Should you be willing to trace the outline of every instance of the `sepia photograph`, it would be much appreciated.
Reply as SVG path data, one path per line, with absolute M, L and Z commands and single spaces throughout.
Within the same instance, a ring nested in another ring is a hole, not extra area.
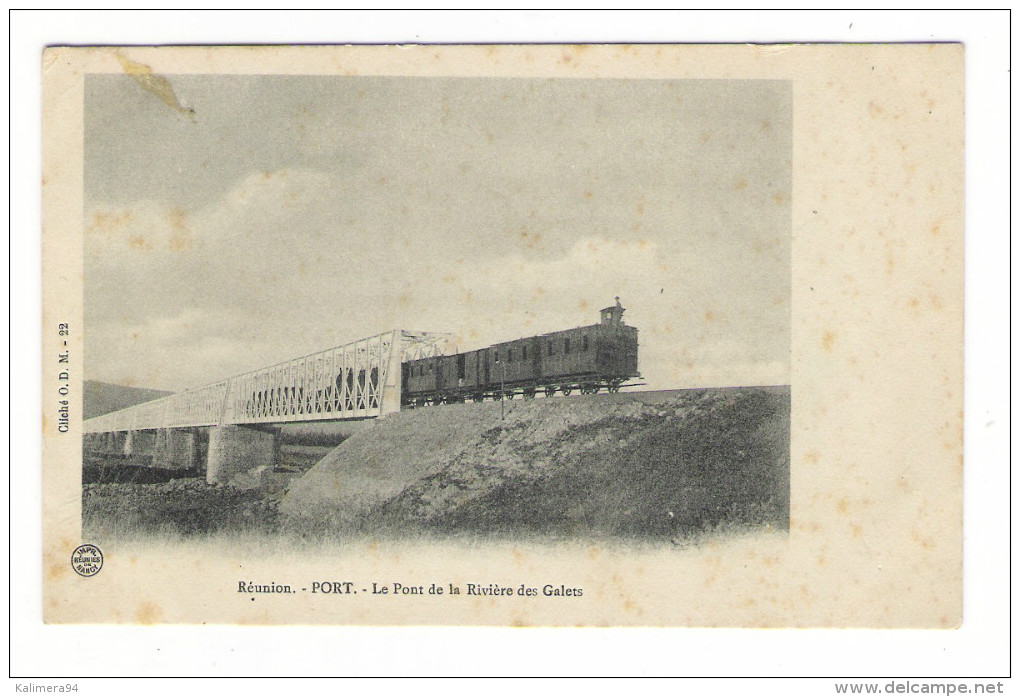
M 330 540 L 407 538 L 695 546 L 726 536 L 785 535 L 789 529 L 792 91 L 785 80 L 535 79 L 309 75 L 156 75 L 122 51 L 111 51 L 124 72 L 84 78 L 82 538 L 103 546 L 127 539 L 214 537 L 257 548 L 269 537 Z

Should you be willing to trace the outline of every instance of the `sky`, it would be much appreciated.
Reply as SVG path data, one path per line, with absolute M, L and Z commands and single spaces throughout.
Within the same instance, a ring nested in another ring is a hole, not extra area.
M 452 333 L 460 349 L 598 322 L 598 311 L 620 297 L 627 323 L 639 328 L 639 366 L 646 389 L 789 383 L 790 365 L 790 232 L 792 93 L 785 81 L 719 81 L 192 75 L 166 75 L 183 109 L 173 108 L 126 75 L 88 75 L 85 85 L 85 365 L 87 379 L 148 388 L 182 390 L 396 328 Z

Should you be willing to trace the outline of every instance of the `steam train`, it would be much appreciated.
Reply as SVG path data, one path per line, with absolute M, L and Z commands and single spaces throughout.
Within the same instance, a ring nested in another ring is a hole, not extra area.
M 402 363 L 402 406 L 411 407 L 470 401 L 480 402 L 487 398 L 510 399 L 519 394 L 528 400 L 543 390 L 548 397 L 560 392 L 566 396 L 576 389 L 582 394 L 595 394 L 603 388 L 615 393 L 628 378 L 638 377 L 638 329 L 623 324 L 624 309 L 616 297 L 616 304 L 601 310 L 601 323 L 496 344 L 489 347 L 452 355 L 417 359 Z

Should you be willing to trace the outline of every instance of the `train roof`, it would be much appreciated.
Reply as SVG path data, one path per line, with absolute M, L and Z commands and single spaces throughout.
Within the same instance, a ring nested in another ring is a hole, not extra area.
M 605 326 L 601 323 L 593 323 L 595 324 L 584 325 L 567 329 L 563 329 L 550 332 L 520 337 L 515 339 L 500 341 L 486 345 L 464 350 L 459 350 L 452 354 L 444 354 L 447 355 L 454 355 L 462 353 L 470 353 L 495 347 L 500 347 L 531 339 L 542 339 L 548 337 L 552 337 L 566 333 L 588 329 L 597 331 L 600 327 Z M 430 360 L 433 356 L 414 359 L 406 362 Z M 629 325 L 617 325 L 629 329 L 636 330 L 636 328 Z

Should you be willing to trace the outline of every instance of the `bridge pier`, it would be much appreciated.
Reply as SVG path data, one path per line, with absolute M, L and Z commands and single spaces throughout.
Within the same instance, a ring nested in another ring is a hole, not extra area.
M 211 484 L 226 484 L 237 475 L 262 466 L 275 466 L 279 449 L 279 428 L 267 429 L 254 427 L 227 425 L 210 427 L 206 472 L 207 482 Z
M 152 466 L 167 469 L 192 469 L 197 467 L 198 462 L 197 441 L 196 435 L 192 429 L 181 429 L 167 428 L 156 430 L 152 458 Z
M 125 446 L 126 436 L 126 432 L 118 432 L 112 431 L 103 433 L 97 434 L 98 438 L 96 443 L 98 452 L 109 455 L 123 455 Z
M 154 431 L 136 430 L 134 431 L 127 431 L 124 441 L 123 454 L 128 457 L 133 456 L 152 456 L 156 439 Z

